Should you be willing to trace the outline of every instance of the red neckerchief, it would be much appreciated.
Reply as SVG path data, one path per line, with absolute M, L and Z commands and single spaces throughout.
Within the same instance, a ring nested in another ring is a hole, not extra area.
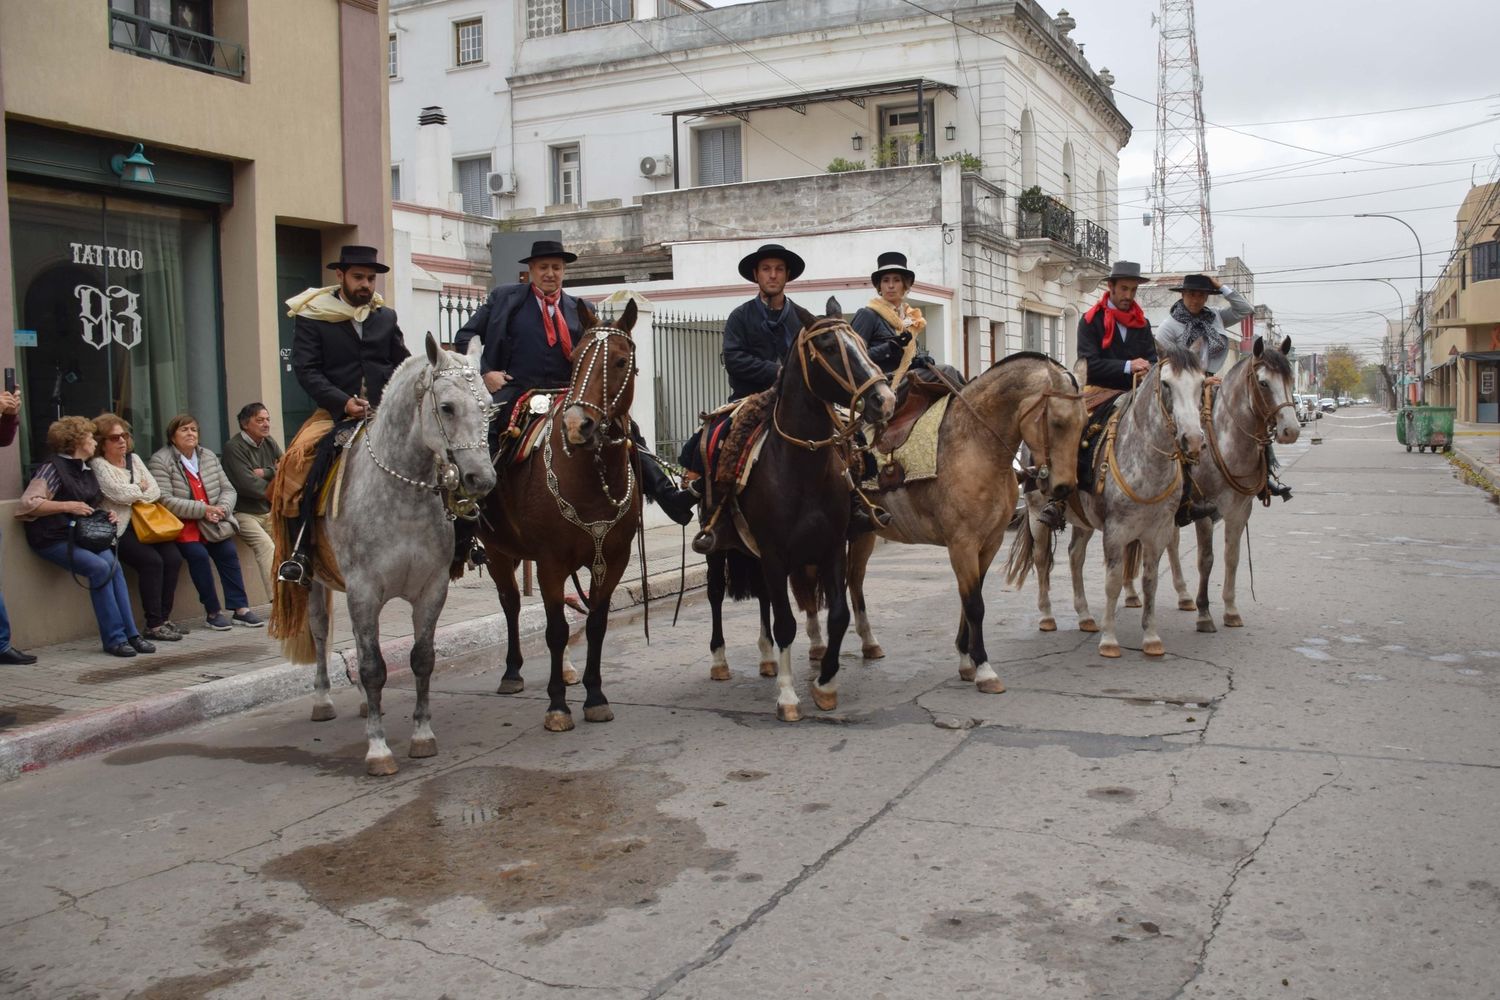
M 1146 318 L 1138 302 L 1133 301 L 1129 310 L 1119 310 L 1113 306 L 1107 291 L 1101 298 L 1085 315 L 1085 321 L 1091 324 L 1101 309 L 1105 311 L 1104 326 L 1105 330 L 1101 346 L 1106 349 L 1110 347 L 1114 338 L 1115 326 L 1117 322 L 1130 329 L 1137 329 L 1146 326 Z
M 543 322 L 549 346 L 555 346 L 561 341 L 564 358 L 571 361 L 573 346 L 570 330 L 560 312 L 560 291 L 547 296 L 533 285 L 532 289 L 538 300 L 542 312 Z M 552 312 L 556 312 L 555 323 Z

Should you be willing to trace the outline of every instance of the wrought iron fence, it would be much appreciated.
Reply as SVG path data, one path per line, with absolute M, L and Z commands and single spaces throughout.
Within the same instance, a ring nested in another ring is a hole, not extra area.
M 110 48 L 217 74 L 238 78 L 244 75 L 244 46 L 169 23 L 154 20 L 124 11 L 110 9 Z
M 478 291 L 452 288 L 444 288 L 438 295 L 439 342 L 443 344 L 452 344 L 458 331 L 484 302 L 484 294 Z
M 724 403 L 730 396 L 729 380 L 722 361 L 724 318 L 657 312 L 653 324 L 653 347 L 656 368 L 653 373 L 656 414 L 656 450 L 663 457 L 675 462 L 683 443 L 698 429 L 700 414 Z
M 1110 243 L 1108 230 L 1103 226 L 1088 220 L 1078 220 L 1076 248 L 1083 257 L 1095 262 L 1106 265 L 1110 263 Z
M 1069 246 L 1075 244 L 1075 214 L 1065 203 L 1051 196 L 1045 196 L 1040 208 L 1021 207 L 1018 212 L 1018 234 L 1020 238 L 1047 238 Z

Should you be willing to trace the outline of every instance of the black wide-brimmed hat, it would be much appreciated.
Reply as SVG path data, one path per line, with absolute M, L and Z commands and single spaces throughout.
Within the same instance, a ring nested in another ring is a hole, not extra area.
M 1144 277 L 1141 272 L 1141 265 L 1136 262 L 1120 260 L 1112 265 L 1110 274 L 1105 278 L 1106 282 L 1117 280 L 1133 280 L 1141 282 L 1149 282 L 1149 278 Z
M 805 263 L 801 257 L 778 244 L 766 244 L 742 259 L 739 264 L 739 272 L 747 281 L 756 282 L 755 269 L 763 259 L 777 259 L 783 261 L 786 266 L 788 274 L 788 281 L 795 280 L 805 271 Z
M 345 269 L 355 266 L 367 267 L 379 273 L 389 273 L 390 267 L 377 261 L 378 251 L 374 247 L 359 245 L 343 245 L 341 249 L 339 259 L 326 265 L 328 269 Z
M 891 251 L 880 254 L 877 264 L 877 268 L 871 275 L 871 283 L 879 289 L 881 278 L 888 273 L 896 273 L 903 276 L 908 286 L 915 282 L 915 273 L 907 267 L 907 258 L 903 253 Z
M 533 242 L 530 255 L 519 260 L 518 263 L 528 264 L 535 260 L 545 258 L 560 258 L 566 263 L 574 262 L 579 258 L 576 254 L 566 251 L 560 242 L 552 240 L 539 240 Z
M 1219 290 L 1214 285 L 1207 276 L 1200 274 L 1191 274 L 1185 276 L 1181 284 L 1168 289 L 1174 292 L 1183 292 L 1187 291 L 1202 292 L 1209 294 L 1219 294 Z

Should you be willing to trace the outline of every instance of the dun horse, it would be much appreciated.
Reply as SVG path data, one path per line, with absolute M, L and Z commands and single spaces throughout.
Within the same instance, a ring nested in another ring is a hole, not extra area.
M 798 624 L 787 593 L 789 579 L 801 608 L 815 614 L 820 592 L 828 607 L 828 641 L 811 695 L 820 711 L 836 709 L 840 646 L 849 621 L 846 587 L 846 542 L 850 511 L 847 446 L 856 428 L 854 412 L 845 420 L 834 406 L 861 412 L 867 420 L 881 424 L 891 417 L 895 399 L 883 374 L 868 356 L 862 340 L 844 320 L 837 300 L 830 298 L 821 319 L 799 309 L 802 328 L 781 370 L 772 411 L 772 425 L 758 461 L 738 500 L 750 538 L 739 539 L 746 552 L 758 556 L 760 580 L 753 580 L 754 562 L 741 551 L 710 555 L 709 592 L 713 623 L 712 647 L 715 680 L 729 678 L 723 651 L 722 610 L 726 576 L 734 596 L 756 595 L 762 601 L 762 674 L 768 662 L 767 622 L 777 649 L 777 718 L 793 723 L 801 718 L 791 672 L 790 649 Z
M 881 492 L 878 500 L 892 515 L 892 523 L 879 534 L 896 542 L 945 546 L 959 587 L 960 615 L 955 641 L 961 678 L 986 693 L 1003 693 L 1004 685 L 989 663 L 983 633 L 983 583 L 1013 515 L 1019 487 L 1011 465 L 1020 443 L 1026 443 L 1050 498 L 1065 499 L 1075 489 L 1077 454 L 1085 417 L 1076 379 L 1062 365 L 1042 354 L 1025 352 L 1008 356 L 962 388 L 944 414 L 937 442 L 937 478 Z M 867 618 L 863 581 L 876 536 L 864 534 L 849 545 L 849 589 L 865 657 L 884 656 Z M 818 644 L 817 617 L 810 614 L 808 624 L 815 648 Z
M 1081 631 L 1097 631 L 1084 594 L 1082 576 L 1088 541 L 1097 530 L 1103 531 L 1106 571 L 1106 609 L 1099 646 L 1100 655 L 1114 659 L 1122 654 L 1114 626 L 1122 583 L 1141 567 L 1143 651 L 1147 656 L 1162 656 L 1165 650 L 1155 625 L 1155 599 L 1160 556 L 1175 531 L 1174 515 L 1182 493 L 1183 465 L 1196 461 L 1204 441 L 1199 412 L 1205 375 L 1199 357 L 1191 351 L 1168 348 L 1140 385 L 1099 446 L 1095 462 L 1108 464 L 1101 493 L 1078 493 L 1068 507 L 1068 521 L 1074 528 L 1068 547 L 1076 611 Z M 1032 493 L 1028 498 L 1028 531 L 1018 531 L 1007 566 L 1008 582 L 1019 587 L 1034 563 L 1038 578 L 1038 604 L 1043 632 L 1056 629 L 1050 603 L 1051 531 L 1037 520 L 1042 498 Z
M 309 590 L 283 582 L 277 583 L 272 626 L 292 662 L 317 662 L 312 721 L 332 720 L 336 714 L 329 696 L 327 646 L 333 590 L 345 590 L 356 641 L 360 682 L 366 699 L 367 773 L 378 777 L 398 771 L 383 730 L 382 695 L 387 669 L 380 650 L 379 613 L 388 602 L 399 597 L 411 604 L 414 633 L 409 663 L 417 685 L 409 754 L 414 759 L 437 754 L 429 705 L 429 683 L 434 661 L 434 631 L 447 596 L 454 537 L 451 511 L 457 490 L 470 499 L 486 493 L 496 484 L 485 441 L 489 404 L 477 367 L 478 350 L 465 357 L 439 349 L 429 333 L 424 356 L 409 357 L 392 375 L 377 413 L 344 454 L 342 480 L 334 494 L 332 514 L 323 521 L 319 545 L 332 556 L 336 575 L 320 562 Z
M 637 317 L 635 302 L 629 302 L 616 326 L 589 326 L 574 353 L 571 385 L 551 410 L 539 453 L 506 469 L 484 505 L 479 531 L 507 622 L 508 658 L 498 693 L 518 693 L 524 687 L 518 622 L 521 596 L 514 577 L 517 563 L 534 560 L 547 617 L 546 638 L 552 660 L 544 729 L 561 733 L 575 728 L 566 698 L 565 655 L 570 632 L 563 601 L 565 581 L 580 568 L 590 568 L 584 715 L 586 722 L 611 722 L 614 714 L 602 690 L 601 657 L 612 595 L 625 570 L 641 515 L 638 462 L 630 438 L 630 415 L 636 375 L 635 346 L 630 334 Z

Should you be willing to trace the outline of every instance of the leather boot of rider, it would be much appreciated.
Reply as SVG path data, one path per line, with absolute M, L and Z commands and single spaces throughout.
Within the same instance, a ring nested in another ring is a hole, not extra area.
M 307 586 L 311 579 L 311 561 L 312 523 L 315 515 L 316 497 L 320 484 L 307 482 L 317 463 L 320 446 L 334 428 L 335 420 L 331 414 L 320 408 L 313 413 L 298 430 L 278 465 L 273 490 L 283 528 L 288 534 L 290 556 L 277 567 L 277 579 Z
M 686 525 L 694 518 L 693 509 L 697 501 L 696 495 L 686 490 L 679 489 L 662 467 L 654 455 L 643 449 L 639 449 L 642 492 L 652 500 L 677 524 Z

